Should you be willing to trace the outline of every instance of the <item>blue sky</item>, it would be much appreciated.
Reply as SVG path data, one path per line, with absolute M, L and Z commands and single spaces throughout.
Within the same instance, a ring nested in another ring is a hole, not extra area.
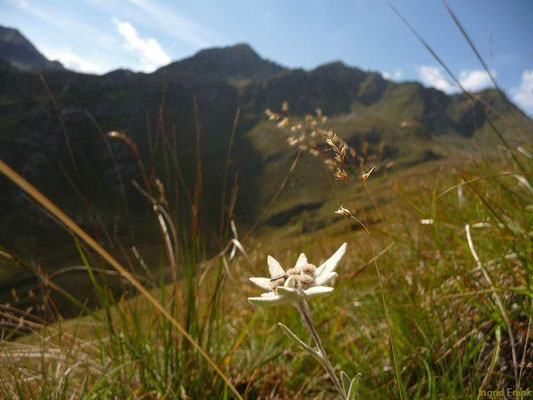
M 273 0 L 269 2 L 254 0 L 181 0 L 177 1 L 147 0 L 40 0 L 0 0 L 0 24 L 17 28 L 51 59 L 57 59 L 69 68 L 83 72 L 102 73 L 119 68 L 149 72 L 172 61 L 189 56 L 202 48 L 248 42 L 262 56 L 290 67 L 312 68 L 332 60 L 341 60 L 350 65 L 382 72 L 384 76 L 397 81 L 416 80 L 449 93 L 457 91 L 444 72 L 388 6 L 385 0 Z M 533 0 L 448 0 L 450 4 L 480 50 L 500 84 L 512 99 L 533 116 Z M 450 66 L 467 88 L 474 91 L 489 86 L 491 82 L 439 0 L 390 0 L 395 5 Z

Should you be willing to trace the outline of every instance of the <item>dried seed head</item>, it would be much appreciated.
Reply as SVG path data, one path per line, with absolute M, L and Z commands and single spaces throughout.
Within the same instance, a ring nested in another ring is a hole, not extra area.
M 342 144 L 344 145 L 340 148 L 340 151 L 336 152 L 335 159 L 337 163 L 341 166 L 344 166 L 344 162 L 346 153 L 346 144 Z
M 277 125 L 278 128 L 282 128 L 288 125 L 289 123 L 289 117 L 286 117 L 282 119 Z
M 297 144 L 298 143 L 298 139 L 293 137 L 289 137 L 287 140 L 287 143 L 291 146 L 293 146 Z
M 376 167 L 378 165 L 374 165 L 369 171 L 361 174 L 360 178 L 362 183 L 364 184 L 370 176 Z
M 265 113 L 268 117 L 269 120 L 277 120 L 281 119 L 281 115 L 278 114 L 272 111 L 268 108 L 265 111 Z
M 346 171 L 345 170 L 338 167 L 337 168 L 335 172 L 334 175 L 337 179 L 348 181 L 348 176 Z
M 107 136 L 111 138 L 115 138 L 120 140 L 127 144 L 130 149 L 133 153 L 138 154 L 138 149 L 136 143 L 123 132 L 121 131 L 111 131 L 107 133 Z
M 325 140 L 328 145 L 334 150 L 338 149 L 337 148 L 337 147 L 333 141 L 333 140 L 328 137 Z
M 340 152 L 341 164 L 344 164 L 344 160 L 346 155 L 347 146 L 348 145 L 344 142 L 341 147 Z
M 354 218 L 353 214 L 347 209 L 341 205 L 335 212 L 335 214 L 343 215 L 344 216 L 350 218 Z

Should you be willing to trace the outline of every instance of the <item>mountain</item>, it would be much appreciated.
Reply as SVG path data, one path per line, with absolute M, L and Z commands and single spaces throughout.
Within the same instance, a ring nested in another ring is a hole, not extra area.
M 215 48 L 200 51 L 191 57 L 180 61 L 174 62 L 156 71 L 157 75 L 170 79 L 174 77 L 188 75 L 214 77 L 226 79 L 262 79 L 272 77 L 287 70 L 276 63 L 261 58 L 248 44 L 241 44 L 231 46 Z
M 29 71 L 33 72 L 42 71 L 47 71 L 62 70 L 65 68 L 58 62 L 49 60 L 40 53 L 18 30 L 0 26 L 0 58 L 13 67 L 23 71 Z
M 381 74 L 333 62 L 311 70 L 289 69 L 263 59 L 247 44 L 203 50 L 191 57 L 168 65 L 151 74 L 119 70 L 100 76 L 81 74 L 59 68 L 46 69 L 43 75 L 53 97 L 52 101 L 39 76 L 30 71 L 12 67 L 0 68 L 0 158 L 11 165 L 85 227 L 93 229 L 95 217 L 110 231 L 121 235 L 128 231 L 126 210 L 145 225 L 147 201 L 130 183 L 143 181 L 135 156 L 123 142 L 106 139 L 102 132 L 123 131 L 136 145 L 140 156 L 147 165 L 149 179 L 161 178 L 177 205 L 188 211 L 187 191 L 172 189 L 176 182 L 184 181 L 189 188 L 193 188 L 196 165 L 196 109 L 192 98 L 197 103 L 203 176 L 202 225 L 206 232 L 218 229 L 220 199 L 229 139 L 236 110 L 240 107 L 240 117 L 231 154 L 230 183 L 237 174 L 239 188 L 236 214 L 240 227 L 249 226 L 273 198 L 299 150 L 287 144 L 287 139 L 264 114 L 266 107 L 278 111 L 285 100 L 289 103 L 291 120 L 299 121 L 319 108 L 330 117 L 326 128 L 332 128 L 359 154 L 379 157 L 375 177 L 384 172 L 381 166 L 392 165 L 397 169 L 414 167 L 433 160 L 467 156 L 475 148 L 473 140 L 488 145 L 494 136 L 485 118 L 488 109 L 496 126 L 503 126 L 511 111 L 518 122 L 530 127 L 532 122 L 504 96 L 490 88 L 477 94 L 480 101 L 474 105 L 462 94 L 449 95 L 416 82 L 395 83 L 384 79 Z M 323 164 L 310 154 L 304 152 L 290 182 L 266 219 L 275 225 L 299 215 L 310 215 L 314 221 L 331 196 L 331 183 L 324 177 Z M 0 179 L 0 243 L 34 253 L 29 243 L 18 239 L 32 236 L 35 231 L 51 231 L 55 225 L 4 179 Z M 154 149 L 171 146 L 176 149 L 176 159 L 157 156 Z M 157 170 L 182 174 L 175 180 L 154 175 Z M 11 64 L 12 52 L 0 50 L 0 58 Z M 53 239 L 54 235 L 42 235 L 39 242 Z M 124 209 L 123 195 L 129 202 L 129 210 Z M 91 203 L 92 210 L 82 206 Z

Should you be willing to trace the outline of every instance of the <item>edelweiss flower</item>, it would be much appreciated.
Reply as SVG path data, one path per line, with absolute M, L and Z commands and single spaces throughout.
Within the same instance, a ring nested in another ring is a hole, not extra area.
M 271 278 L 261 277 L 251 277 L 250 281 L 263 289 L 268 290 L 259 297 L 251 297 L 247 300 L 253 304 L 265 306 L 272 306 L 287 303 L 296 303 L 302 298 L 314 297 L 331 293 L 334 287 L 324 286 L 338 275 L 335 270 L 338 263 L 345 253 L 347 245 L 345 242 L 330 258 L 317 268 L 308 262 L 307 257 L 302 253 L 299 257 L 294 267 L 285 271 L 278 261 L 269 255 L 267 261 Z

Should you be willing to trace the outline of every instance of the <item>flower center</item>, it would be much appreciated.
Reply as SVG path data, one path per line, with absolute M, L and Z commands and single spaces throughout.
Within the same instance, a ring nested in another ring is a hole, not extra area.
M 312 264 L 308 263 L 300 267 L 291 268 L 286 272 L 288 276 L 291 276 L 296 282 L 296 287 L 299 289 L 304 290 L 308 288 L 313 285 L 314 279 L 314 274 L 316 267 Z
M 277 277 L 272 278 L 270 281 L 270 287 L 272 291 L 275 291 L 276 288 L 283 285 L 288 277 L 289 276 L 284 274 Z

